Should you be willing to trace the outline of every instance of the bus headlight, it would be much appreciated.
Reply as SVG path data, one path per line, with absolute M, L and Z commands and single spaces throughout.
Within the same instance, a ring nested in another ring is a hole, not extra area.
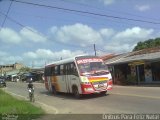
M 89 82 L 82 82 L 82 84 L 88 85 L 92 84 Z

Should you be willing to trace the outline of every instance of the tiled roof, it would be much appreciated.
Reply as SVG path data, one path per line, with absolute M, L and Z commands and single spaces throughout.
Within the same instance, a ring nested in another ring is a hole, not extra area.
M 127 53 L 122 54 L 115 57 L 111 59 L 106 60 L 105 63 L 108 64 L 117 64 L 130 62 L 143 60 L 146 61 L 156 60 L 160 60 L 160 50 L 153 51 L 153 50 L 147 52 L 147 50 L 143 51 L 145 50 L 141 51 L 143 50 L 139 51 L 138 51 Z

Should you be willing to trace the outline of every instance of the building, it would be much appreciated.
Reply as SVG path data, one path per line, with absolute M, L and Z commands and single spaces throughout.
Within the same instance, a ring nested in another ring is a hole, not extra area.
M 23 66 L 24 68 L 24 65 L 20 63 L 16 63 L 14 64 L 0 65 L 0 72 L 1 76 L 5 76 L 4 75 L 15 70 L 18 70 L 22 68 Z
M 111 68 L 112 77 L 113 75 L 113 80 L 115 84 L 148 84 L 146 83 L 153 84 L 160 84 L 160 48 L 148 48 L 150 49 L 138 50 L 140 51 L 131 52 L 113 56 L 110 58 L 105 59 L 105 57 L 102 57 L 107 65 L 109 65 L 110 70 Z
M 44 83 L 44 78 L 43 80 L 44 74 L 44 68 L 32 68 L 31 70 L 31 74 L 35 76 L 34 77 L 35 81 L 43 81 Z
M 30 80 L 31 77 L 33 80 L 34 81 L 43 81 L 44 68 L 33 68 L 25 67 L 23 64 L 17 63 L 14 64 L 2 65 L 0 65 L 0 74 L 1 74 L 0 76 L 5 76 L 7 80 L 14 81 L 25 81 Z

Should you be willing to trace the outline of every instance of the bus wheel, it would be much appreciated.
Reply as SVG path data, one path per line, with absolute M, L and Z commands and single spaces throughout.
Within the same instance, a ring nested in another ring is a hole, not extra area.
M 73 87 L 73 93 L 75 97 L 75 98 L 79 99 L 81 96 L 81 94 L 79 92 L 77 87 Z
M 57 93 L 57 92 L 54 86 L 52 86 L 52 92 L 55 96 Z
M 108 91 L 104 91 L 100 93 L 100 94 L 105 96 L 107 92 Z

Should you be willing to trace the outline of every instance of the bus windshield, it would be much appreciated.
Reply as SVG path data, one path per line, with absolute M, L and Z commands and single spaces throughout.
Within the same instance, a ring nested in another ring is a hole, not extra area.
M 108 68 L 103 62 L 101 59 L 84 59 L 86 60 L 81 60 L 77 61 L 80 74 L 83 75 L 96 75 L 96 76 L 100 75 L 104 75 L 108 73 L 109 73 Z

